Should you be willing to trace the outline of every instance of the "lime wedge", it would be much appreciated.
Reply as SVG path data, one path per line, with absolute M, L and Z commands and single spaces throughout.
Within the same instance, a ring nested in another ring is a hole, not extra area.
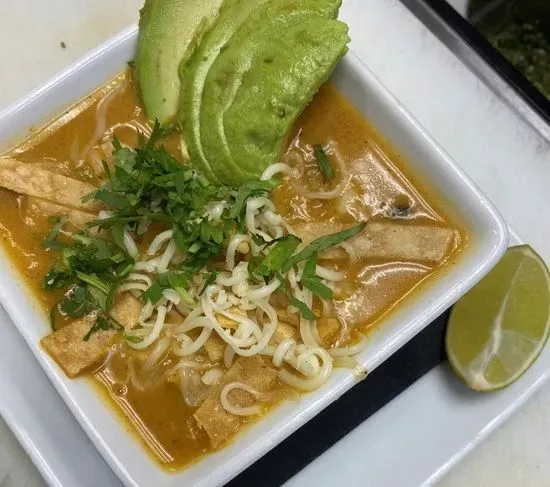
M 530 246 L 520 246 L 509 249 L 502 260 L 477 286 L 453 307 L 446 335 L 446 349 L 451 366 L 461 379 L 471 388 L 477 391 L 491 391 L 503 388 L 514 382 L 530 367 L 540 354 L 548 338 L 550 330 L 550 274 L 544 262 Z

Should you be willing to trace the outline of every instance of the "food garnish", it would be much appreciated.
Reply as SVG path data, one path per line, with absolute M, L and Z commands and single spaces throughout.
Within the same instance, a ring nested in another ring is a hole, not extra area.
M 69 244 L 59 240 L 66 217 L 56 221 L 45 241 L 46 247 L 60 251 L 61 259 L 46 276 L 44 286 L 48 289 L 68 288 L 67 293 L 52 311 L 52 317 L 59 313 L 74 318 L 96 313 L 96 318 L 85 340 L 98 331 L 113 328 L 120 329 L 110 313 L 117 292 L 138 291 L 140 299 L 151 315 L 160 307 L 174 306 L 186 314 L 198 312 L 208 317 L 211 295 L 223 293 L 232 299 L 235 306 L 249 300 L 251 308 L 269 309 L 267 299 L 281 287 L 282 293 L 306 321 L 318 319 L 311 309 L 313 296 L 326 300 L 332 300 L 331 283 L 317 275 L 317 254 L 342 243 L 358 234 L 366 225 L 360 224 L 340 232 L 320 238 L 305 247 L 283 218 L 276 214 L 270 198 L 270 191 L 280 183 L 276 179 L 244 182 L 240 187 L 212 184 L 196 170 L 184 166 L 166 151 L 161 142 L 166 132 L 157 122 L 149 139 L 142 138 L 138 147 L 133 150 L 123 146 L 115 139 L 113 145 L 113 167 L 109 169 L 106 184 L 84 197 L 84 201 L 101 201 L 105 207 L 98 220 L 89 223 L 90 229 L 100 229 L 100 234 L 93 236 L 85 231 L 71 235 Z M 146 252 L 139 249 L 139 236 L 152 225 L 158 226 L 159 230 Z M 141 329 L 124 333 L 130 347 L 141 347 L 145 338 Z M 240 250 L 231 243 L 241 241 L 244 246 Z M 234 343 L 233 337 L 226 336 L 228 343 Z M 149 335 L 151 343 L 159 337 Z M 245 257 L 240 262 L 237 253 Z
M 530 246 L 524 245 L 509 249 L 499 264 L 473 289 L 455 305 L 452 311 L 446 336 L 446 349 L 452 368 L 469 387 L 480 392 L 499 390 L 513 383 L 525 373 L 541 353 L 550 333 L 550 274 L 544 262 Z
M 328 180 L 334 179 L 335 175 L 334 170 L 329 160 L 326 152 L 322 145 L 315 145 L 314 150 L 315 158 L 319 168 L 324 177 Z

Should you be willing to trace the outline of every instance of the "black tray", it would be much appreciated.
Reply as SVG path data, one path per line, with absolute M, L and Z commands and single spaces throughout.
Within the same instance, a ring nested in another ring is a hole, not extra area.
M 326 409 L 229 483 L 225 487 L 278 487 L 297 473 L 333 445 L 432 369 L 445 360 L 444 339 L 448 318 L 447 312 L 430 325 L 365 379 L 354 387 Z

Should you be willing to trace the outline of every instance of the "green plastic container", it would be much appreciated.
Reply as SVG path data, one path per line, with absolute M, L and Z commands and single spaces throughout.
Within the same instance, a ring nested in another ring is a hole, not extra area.
M 546 98 L 550 99 L 550 0 L 472 0 L 469 6 L 468 15 L 471 22 L 504 57 L 520 71 Z

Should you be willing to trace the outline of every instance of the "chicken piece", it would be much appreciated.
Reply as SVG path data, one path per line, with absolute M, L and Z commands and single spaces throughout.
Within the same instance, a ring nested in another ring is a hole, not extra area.
M 207 434 L 213 448 L 220 448 L 237 433 L 240 426 L 245 422 L 246 418 L 234 415 L 226 411 L 221 404 L 220 396 L 223 389 L 227 384 L 234 382 L 244 383 L 259 393 L 266 393 L 272 391 L 277 383 L 277 371 L 266 363 L 261 357 L 255 356 L 251 357 L 240 357 L 225 375 L 220 383 L 211 390 L 202 404 L 193 416 L 198 424 Z M 257 399 L 247 392 L 240 390 L 232 390 L 228 396 L 231 403 L 238 407 L 246 407 L 254 405 Z
M 0 158 L 0 186 L 17 193 L 44 199 L 58 204 L 93 212 L 98 212 L 102 206 L 100 202 L 94 201 L 82 202 L 82 198 L 96 189 L 93 185 L 53 172 L 31 163 L 23 163 L 11 158 Z
M 32 218 L 35 215 L 39 214 L 47 218 L 58 216 L 66 216 L 69 222 L 80 230 L 86 229 L 89 222 L 96 220 L 98 218 L 97 214 L 87 212 L 54 203 L 40 198 L 32 197 L 27 197 L 25 200 L 24 212 Z M 90 229 L 89 232 L 97 232 L 97 229 Z
M 455 239 L 455 231 L 450 228 L 429 225 L 405 224 L 392 221 L 374 221 L 368 223 L 363 232 L 344 243 L 352 256 L 359 259 L 366 258 L 371 258 L 395 261 L 408 261 L 432 264 L 437 264 L 445 258 Z M 337 223 L 326 223 L 309 223 L 295 226 L 297 233 L 302 239 L 303 243 L 307 245 L 317 238 L 344 230 L 347 226 Z M 324 259 L 337 259 L 345 256 L 343 249 L 335 248 L 327 251 L 320 256 Z
M 87 341 L 83 340 L 94 324 L 95 317 L 87 317 L 73 321 L 68 325 L 48 335 L 41 340 L 41 345 L 52 358 L 56 361 L 69 377 L 73 378 L 89 370 L 104 358 L 109 349 L 121 335 L 120 331 L 112 329 L 106 330 L 101 329 L 91 335 Z M 135 327 L 138 322 L 142 307 L 141 303 L 128 292 L 118 298 L 111 312 L 112 317 L 128 330 Z
M 210 337 L 207 341 L 204 346 L 206 353 L 211 363 L 219 363 L 223 362 L 226 343 L 221 339 L 217 333 L 213 332 Z

